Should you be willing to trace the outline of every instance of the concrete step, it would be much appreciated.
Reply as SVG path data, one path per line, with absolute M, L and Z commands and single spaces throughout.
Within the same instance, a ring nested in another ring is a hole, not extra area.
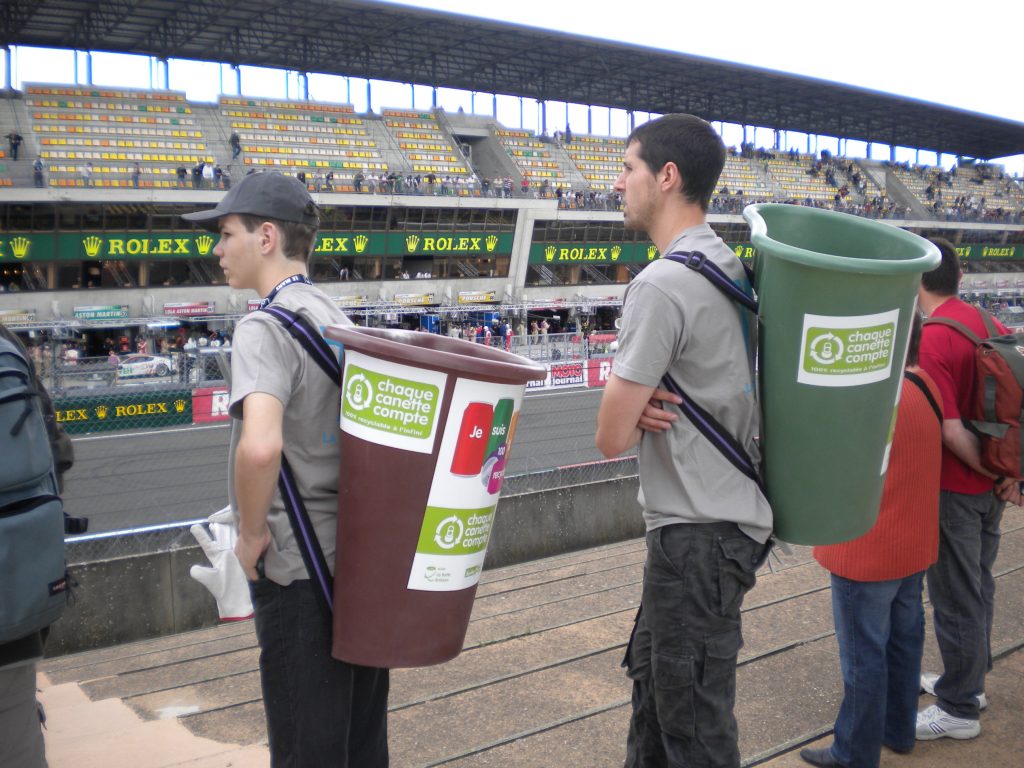
M 631 686 L 619 666 L 640 596 L 644 543 L 636 540 L 485 572 L 462 655 L 445 665 L 393 672 L 389 723 L 392 766 L 482 766 L 614 766 L 623 760 Z M 227 765 L 223 760 L 266 760 L 264 722 L 251 621 L 51 660 L 45 664 L 51 767 L 71 766 L 60 724 L 95 706 L 124 736 L 126 743 L 181 739 L 183 759 L 208 762 L 153 763 L 160 765 Z M 827 743 L 842 692 L 827 573 L 815 564 L 807 547 L 797 547 L 762 572 L 743 609 L 745 645 L 740 656 L 737 709 L 744 764 L 798 765 L 798 747 L 817 740 Z M 987 765 L 1013 765 L 1014 748 L 1024 747 L 1012 716 L 1024 703 L 1024 510 L 1008 509 L 996 572 L 998 581 L 993 647 L 999 659 L 988 684 L 991 707 L 983 718 L 983 737 L 967 744 L 924 744 L 899 765 L 959 766 L 959 754 L 968 749 Z M 938 668 L 929 614 L 924 668 Z M 105 765 L 120 766 L 121 742 L 107 750 Z

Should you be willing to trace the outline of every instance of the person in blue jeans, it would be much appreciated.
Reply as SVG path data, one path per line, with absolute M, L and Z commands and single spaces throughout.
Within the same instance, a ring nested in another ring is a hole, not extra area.
M 803 749 L 800 754 L 806 762 L 821 767 L 878 768 L 883 745 L 899 753 L 909 753 L 915 744 L 919 676 L 924 641 L 923 578 L 926 569 L 936 560 L 938 551 L 939 476 L 941 463 L 941 400 L 936 383 L 917 366 L 921 321 L 915 314 L 887 474 L 877 521 L 868 533 L 849 542 L 815 547 L 814 558 L 831 573 L 832 603 L 843 683 L 843 699 L 836 719 L 832 746 Z

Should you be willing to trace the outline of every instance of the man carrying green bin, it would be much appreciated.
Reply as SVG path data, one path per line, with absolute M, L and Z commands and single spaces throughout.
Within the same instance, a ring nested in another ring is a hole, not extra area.
M 633 709 L 627 744 L 626 768 L 659 765 L 739 766 L 738 731 L 734 714 L 736 658 L 741 647 L 740 606 L 767 554 L 773 514 L 757 482 L 743 475 L 699 432 L 694 423 L 659 408 L 658 401 L 679 404 L 682 399 L 659 387 L 666 373 L 689 395 L 701 401 L 756 461 L 759 414 L 753 386 L 753 317 L 694 271 L 667 259 L 652 262 L 630 286 L 625 297 L 618 353 L 598 412 L 597 447 L 609 458 L 639 444 L 640 495 L 647 531 L 648 550 L 641 607 L 624 663 L 633 682 Z M 664 256 L 676 251 L 699 251 L 749 294 L 750 287 L 739 260 L 704 220 L 708 204 L 725 161 L 725 146 L 709 124 L 691 115 L 668 115 L 637 128 L 628 139 L 623 170 L 613 188 L 624 196 L 625 227 L 646 232 Z

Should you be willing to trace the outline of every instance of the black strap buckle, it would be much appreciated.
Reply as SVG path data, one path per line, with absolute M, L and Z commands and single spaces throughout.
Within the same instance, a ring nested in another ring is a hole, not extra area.
M 679 254 L 683 259 L 686 266 L 696 271 L 700 271 L 704 268 L 707 258 L 704 253 L 697 251 L 691 252 L 680 252 Z

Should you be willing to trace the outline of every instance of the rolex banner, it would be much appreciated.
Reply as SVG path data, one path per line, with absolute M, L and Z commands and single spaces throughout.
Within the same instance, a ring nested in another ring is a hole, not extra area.
M 56 419 L 68 433 L 79 434 L 91 432 L 136 429 L 145 429 L 192 423 L 192 393 L 190 389 L 174 391 L 151 391 L 127 393 L 113 392 L 105 395 L 82 397 L 54 398 Z
M 20 233 L 0 234 L 0 262 L 76 261 L 97 260 L 157 260 L 213 258 L 218 236 L 204 232 L 111 232 L 41 233 Z M 508 255 L 512 251 L 513 233 L 413 231 L 360 233 L 324 231 L 319 233 L 313 257 L 363 256 L 368 257 L 440 256 L 473 257 Z

